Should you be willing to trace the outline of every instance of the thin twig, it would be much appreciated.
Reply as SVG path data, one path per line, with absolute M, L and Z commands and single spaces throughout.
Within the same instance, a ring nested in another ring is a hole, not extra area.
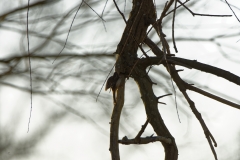
M 101 16 L 102 17 L 103 17 L 104 11 L 106 7 L 108 0 L 105 2 L 105 3 Z M 105 31 L 106 33 L 107 31 L 104 21 L 102 21 Z
M 181 4 L 175 8 L 167 13 L 166 13 L 165 17 L 171 13 L 176 10 L 183 5 Z M 187 0 L 182 4 L 185 4 L 191 0 Z
M 162 97 L 173 95 L 171 93 L 169 94 L 167 94 L 157 97 L 157 99 L 164 98 Z
M 175 41 L 174 30 L 174 25 L 176 12 L 176 8 L 177 0 L 175 0 L 174 10 L 173 14 L 172 23 L 172 37 L 174 48 L 176 53 L 178 53 L 178 52 Z
M 238 21 L 240 22 L 239 18 L 237 16 L 233 10 L 230 5 L 227 1 L 228 0 L 225 0 L 225 1 L 235 16 Z
M 116 7 L 118 11 L 122 17 L 125 22 L 126 24 L 127 22 L 124 15 L 120 10 L 115 0 L 113 0 Z
M 233 15 L 217 15 L 207 14 L 203 14 L 195 13 L 192 11 L 187 7 L 179 0 L 177 0 L 180 4 L 184 6 L 193 16 L 197 15 L 198 16 L 204 16 L 217 17 L 230 17 Z
M 161 26 L 163 18 L 165 17 L 166 13 L 169 9 L 174 1 L 175 0 L 170 0 L 169 4 L 167 1 L 164 8 L 164 9 L 161 14 L 160 18 L 159 18 L 158 22 Z
M 97 96 L 96 101 L 97 102 L 99 96 L 104 86 L 104 85 L 106 82 L 111 73 L 114 68 L 116 64 L 116 61 L 115 63 L 109 72 L 100 90 Z
M 171 13 L 175 10 L 177 9 L 183 5 L 180 5 L 176 7 L 176 9 L 174 9 L 165 14 L 165 17 Z M 152 24 L 151 28 L 148 30 L 146 35 L 148 35 L 153 28 L 153 27 L 157 22 L 157 21 L 153 24 Z M 191 0 L 187 0 L 182 4 L 184 4 L 190 1 Z
M 163 36 L 162 28 L 159 28 L 160 32 L 160 38 L 162 42 L 163 48 L 163 54 L 164 52 L 163 56 L 166 63 L 166 67 L 169 72 L 171 78 L 171 82 L 174 92 L 174 96 L 176 109 L 179 121 L 181 123 L 180 117 L 178 112 L 178 108 L 176 94 L 177 94 L 176 91 L 175 87 L 174 87 L 172 75 L 169 64 L 168 63 L 166 56 L 167 55 L 167 51 L 169 52 L 168 54 L 170 54 L 169 48 L 166 47 L 169 47 L 166 40 Z
M 66 39 L 64 45 L 62 49 L 58 54 L 58 56 L 61 54 L 65 47 L 67 43 L 70 32 L 75 19 L 77 14 L 81 7 L 83 3 L 83 1 L 82 1 L 79 6 L 75 14 L 70 26 Z M 56 57 L 52 63 L 53 64 L 58 57 Z
M 28 0 L 27 16 L 27 36 L 28 52 L 29 67 L 30 81 L 30 100 L 31 98 L 30 106 L 31 104 L 29 119 L 28 124 L 28 128 L 27 132 L 28 134 L 30 127 L 29 129 L 30 125 L 32 110 L 32 93 L 33 95 L 32 86 L 32 75 L 31 62 L 31 58 L 29 46 L 29 35 L 28 31 L 29 29 L 28 22 L 29 18 L 28 20 L 29 16 L 29 8 L 30 0 Z
M 204 132 L 205 135 L 207 139 L 213 154 L 216 160 L 217 160 L 217 155 L 214 148 L 212 142 L 216 148 L 217 144 L 215 140 L 205 123 L 201 115 L 197 109 L 193 101 L 191 100 L 186 91 L 187 87 L 186 86 L 186 82 L 184 82 L 178 74 L 178 72 L 174 72 L 175 68 L 175 67 L 172 66 L 168 67 L 172 70 L 173 76 L 172 76 L 179 89 L 180 90 L 187 101 L 189 105 L 189 106 L 196 117 L 200 123 Z
M 107 4 L 108 0 L 106 0 L 102 13 L 101 12 L 101 16 L 102 18 Z
M 17 8 L 12 8 L 12 10 L 8 10 L 8 11 L 0 15 L 0 19 L 2 19 L 2 20 L 7 16 L 11 14 L 13 14 L 26 9 L 31 8 L 38 6 L 39 8 L 39 6 L 50 5 L 51 3 L 55 3 L 59 1 L 53 0 L 43 0 L 36 2 L 32 2 L 31 4 L 27 4 Z
M 124 0 L 124 12 L 125 14 L 126 4 L 126 0 Z
M 84 0 L 80 3 L 84 2 L 95 14 L 96 12 L 96 14 L 102 21 L 106 22 L 93 8 L 86 2 Z
M 169 48 L 169 46 L 164 36 L 162 29 L 162 21 L 165 16 L 167 11 L 168 11 L 172 4 L 173 4 L 174 0 L 172 0 L 168 3 L 167 1 L 166 3 L 163 11 L 162 12 L 160 17 L 157 22 L 158 24 L 156 29 L 160 39 L 162 43 L 163 49 L 163 57 L 166 63 L 166 67 L 169 72 L 171 78 L 171 82 L 175 95 L 174 93 L 175 97 L 175 102 L 178 118 L 180 123 L 181 123 L 180 118 L 178 111 L 176 95 L 176 91 L 173 83 L 172 76 L 166 56 L 168 54 L 166 53 L 171 54 Z M 175 3 L 175 9 L 176 7 L 176 1 Z M 155 25 L 154 23 L 153 26 Z
M 162 62 L 164 59 L 166 63 L 166 67 L 169 72 L 171 79 L 171 83 L 175 94 L 174 95 L 175 99 L 175 103 L 178 117 L 180 123 L 181 123 L 178 111 L 176 97 L 176 92 L 173 82 L 171 73 L 169 68 L 169 64 L 166 57 L 166 53 L 168 49 L 166 49 L 167 47 L 167 43 L 163 36 L 163 34 L 161 30 L 160 25 L 157 29 L 156 27 L 159 36 L 162 43 L 163 49 L 163 51 L 160 50 L 154 42 L 152 42 L 152 40 L 148 38 L 145 39 L 145 43 L 150 47 L 148 48 L 151 48 L 154 54 L 160 57 L 161 57 L 161 59 L 158 63 L 158 64 Z M 169 52 L 168 56 L 170 54 Z

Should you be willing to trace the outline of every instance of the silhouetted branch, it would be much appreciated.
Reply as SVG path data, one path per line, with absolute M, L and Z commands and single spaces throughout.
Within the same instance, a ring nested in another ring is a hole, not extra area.
M 215 100 L 225 104 L 231 106 L 235 108 L 240 109 L 240 105 L 232 102 L 220 97 L 205 91 L 199 88 L 195 87 L 191 85 L 186 84 L 186 88 L 188 89 L 196 92 L 203 95 Z
M 177 0 L 180 4 L 184 6 L 193 16 L 197 15 L 198 16 L 204 16 L 217 17 L 230 17 L 233 15 L 219 15 L 207 14 L 203 14 L 195 13 L 189 9 L 189 8 L 184 5 L 186 4 L 184 4 L 179 0 Z
M 155 136 L 151 137 L 139 138 L 139 141 L 137 141 L 134 139 L 128 139 L 125 135 L 122 140 L 118 140 L 118 142 L 125 145 L 134 144 L 146 144 L 156 142 L 162 142 L 167 144 L 171 144 L 172 142 L 171 138 L 167 138 L 162 136 Z
M 225 0 L 225 1 L 231 10 L 238 21 L 240 22 L 239 18 L 237 16 L 233 10 L 230 5 L 227 1 L 228 0 Z
M 176 45 L 174 33 L 174 24 L 175 20 L 176 8 L 177 0 L 175 0 L 174 11 L 173 12 L 172 25 L 172 38 L 174 47 L 176 54 L 178 51 Z
M 143 124 L 141 129 L 135 138 L 135 142 L 136 141 L 140 142 L 140 138 L 142 134 L 146 128 L 149 122 L 149 121 L 148 117 L 146 121 L 144 124 L 144 126 Z
M 176 65 L 178 65 L 185 64 L 181 66 L 190 66 L 187 68 L 193 68 L 198 70 L 203 71 L 210 74 L 218 76 L 230 81 L 230 82 L 234 83 L 238 85 L 240 85 L 240 77 L 230 72 L 213 66 L 199 62 L 198 62 L 195 60 L 190 60 L 182 58 L 176 57 L 167 57 L 167 61 L 171 62 L 170 63 L 175 61 L 176 63 L 177 61 Z M 144 65 L 159 65 L 159 63 L 162 58 L 163 57 L 149 57 L 148 59 L 144 58 L 141 59 L 139 63 L 143 64 Z M 165 63 L 163 60 L 161 63 Z M 156 54 L 158 54 L 157 52 Z
M 122 17 L 125 22 L 126 24 L 127 22 L 124 15 L 120 10 L 115 0 L 113 0 L 113 1 L 115 5 L 115 6 Z
M 58 56 L 61 54 L 65 47 L 67 43 L 68 38 L 71 30 L 72 26 L 77 14 L 81 7 L 84 1 L 82 1 L 79 6 L 74 16 L 69 29 L 66 39 L 64 43 L 63 47 L 59 53 Z M 53 62 L 54 64 L 54 61 L 59 57 L 56 57 Z

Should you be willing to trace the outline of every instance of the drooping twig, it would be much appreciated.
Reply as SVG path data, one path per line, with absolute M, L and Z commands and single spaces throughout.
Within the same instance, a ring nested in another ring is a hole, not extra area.
M 177 0 L 175 0 L 174 10 L 173 14 L 172 23 L 172 37 L 174 48 L 176 53 L 178 53 L 178 51 L 176 45 L 174 33 L 174 25 L 176 12 L 176 8 Z
M 115 63 L 112 67 L 110 71 L 109 71 L 107 76 L 104 82 L 103 83 L 101 88 L 97 96 L 96 101 L 97 102 L 99 96 L 105 84 L 108 79 L 108 78 L 110 75 L 115 66 L 116 62 Z
M 30 104 L 31 108 L 30 106 L 30 112 L 28 124 L 28 128 L 27 132 L 29 132 L 30 123 L 31 119 L 32 109 L 32 93 L 33 95 L 32 86 L 32 75 L 31 62 L 31 58 L 29 46 L 29 34 L 28 32 L 29 28 L 28 24 L 29 12 L 29 8 L 30 0 L 28 0 L 27 16 L 27 38 L 28 54 L 29 66 L 30 82 L 30 102 L 31 100 Z

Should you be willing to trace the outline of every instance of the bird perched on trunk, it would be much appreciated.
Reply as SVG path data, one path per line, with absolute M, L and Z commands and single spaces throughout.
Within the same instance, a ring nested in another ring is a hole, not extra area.
M 116 92 L 121 83 L 121 78 L 120 80 L 119 76 L 117 72 L 114 72 L 113 76 L 109 77 L 106 83 L 105 90 L 105 91 L 109 89 L 109 87 L 111 91 L 112 89 L 113 95 L 114 104 L 116 104 L 116 96 L 115 98 Z

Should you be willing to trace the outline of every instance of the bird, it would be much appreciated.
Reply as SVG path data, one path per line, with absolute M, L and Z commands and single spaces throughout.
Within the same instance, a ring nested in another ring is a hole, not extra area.
M 116 104 L 116 96 L 115 98 L 116 92 L 121 83 L 121 81 L 117 72 L 114 72 L 113 76 L 109 77 L 106 83 L 105 90 L 106 92 L 110 87 L 110 92 L 112 89 L 113 95 L 114 104 Z

